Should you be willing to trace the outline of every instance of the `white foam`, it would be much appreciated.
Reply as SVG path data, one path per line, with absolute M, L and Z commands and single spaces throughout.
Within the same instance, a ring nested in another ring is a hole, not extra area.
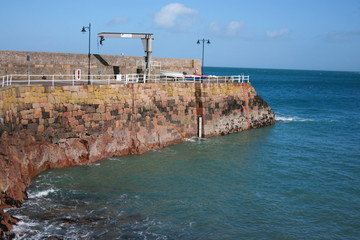
M 285 117 L 283 116 L 276 116 L 275 119 L 276 121 L 289 122 L 311 122 L 316 120 L 313 119 L 302 118 L 295 116 Z
M 38 198 L 47 196 L 47 195 L 56 191 L 55 189 L 51 188 L 52 189 L 45 190 L 38 192 L 33 193 L 29 193 L 29 198 Z
M 15 239 L 19 240 L 26 239 L 30 239 L 26 236 L 28 235 L 28 233 L 32 232 L 32 230 L 40 225 L 40 223 L 32 221 L 26 216 L 22 216 L 16 215 L 14 216 L 22 220 L 20 221 L 14 225 L 12 230 L 10 231 L 14 233 L 15 233 L 16 237 Z M 35 238 L 31 238 L 31 239 L 35 239 Z M 37 238 L 38 240 L 40 237 Z
M 196 142 L 198 138 L 197 137 L 193 137 L 191 138 L 185 138 L 185 141 L 190 142 Z
M 107 159 L 110 161 L 116 161 L 121 162 L 125 162 L 122 158 L 118 157 L 111 157 Z
M 126 194 L 122 194 L 120 197 L 121 199 L 125 199 L 128 198 L 128 194 L 124 193 Z
M 189 223 L 189 227 L 193 227 L 194 223 L 195 224 L 197 223 L 193 221 Z
M 25 216 L 21 216 L 21 218 L 22 220 L 17 223 L 16 222 L 16 226 L 15 224 L 13 229 L 14 233 L 15 231 L 19 232 L 29 229 L 31 229 L 31 227 L 35 227 L 39 225 L 40 224 L 32 221 L 29 221 L 31 220 L 25 218 Z M 25 219 L 27 220 L 24 220 Z
M 190 138 L 185 138 L 185 141 L 190 142 L 207 141 L 207 139 L 206 138 L 192 137 Z
M 89 164 L 89 166 L 101 166 L 101 164 L 99 163 L 91 163 L 93 164 Z

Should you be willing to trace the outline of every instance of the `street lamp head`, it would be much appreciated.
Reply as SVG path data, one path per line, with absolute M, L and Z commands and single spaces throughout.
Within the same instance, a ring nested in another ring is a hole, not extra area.
M 87 32 L 85 27 L 83 27 L 81 31 L 82 33 L 86 33 Z
M 200 44 L 200 40 L 199 41 L 198 39 L 197 44 Z
M 209 41 L 208 39 L 207 44 L 210 44 L 210 40 Z
M 103 41 L 105 41 L 105 39 L 102 35 L 100 38 L 100 42 L 99 40 L 101 46 L 102 44 L 103 46 Z

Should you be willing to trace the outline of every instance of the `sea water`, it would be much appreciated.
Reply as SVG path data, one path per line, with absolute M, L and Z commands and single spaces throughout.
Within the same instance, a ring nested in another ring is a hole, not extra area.
M 29 198 L 20 209 L 10 209 L 10 213 L 23 219 L 13 231 L 18 234 L 17 239 L 45 239 L 51 237 L 62 239 L 360 239 L 360 73 L 352 72 L 310 71 L 261 69 L 217 68 L 206 67 L 206 75 L 250 75 L 251 82 L 257 91 L 269 104 L 276 114 L 277 123 L 272 126 L 209 139 L 190 139 L 186 142 L 140 155 L 114 157 L 92 165 L 47 171 L 36 178 L 28 190 Z

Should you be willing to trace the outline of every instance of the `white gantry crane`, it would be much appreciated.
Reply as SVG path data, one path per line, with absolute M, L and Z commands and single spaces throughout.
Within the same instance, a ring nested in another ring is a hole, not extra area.
M 100 43 L 102 46 L 102 42 L 106 39 L 104 38 L 140 38 L 142 42 L 146 55 L 145 59 L 146 69 L 146 75 L 150 74 L 151 67 L 152 51 L 152 40 L 154 40 L 154 34 L 150 33 L 120 33 L 106 32 L 102 32 L 97 34 L 100 39 Z

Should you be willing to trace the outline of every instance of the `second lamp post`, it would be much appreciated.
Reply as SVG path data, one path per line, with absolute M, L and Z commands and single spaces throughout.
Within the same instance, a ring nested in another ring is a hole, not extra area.
M 87 32 L 86 29 L 90 30 L 89 31 L 89 39 L 88 54 L 88 84 L 90 84 L 90 64 L 91 50 L 90 45 L 91 47 L 91 23 L 89 23 L 89 26 L 83 26 L 82 30 L 81 31 L 82 33 L 86 33 Z
M 204 72 L 204 70 L 203 72 L 204 60 L 204 46 L 205 42 L 208 44 L 210 44 L 210 40 L 208 39 L 199 39 L 197 42 L 197 44 L 200 44 L 202 41 L 202 59 L 201 72 L 202 76 Z

